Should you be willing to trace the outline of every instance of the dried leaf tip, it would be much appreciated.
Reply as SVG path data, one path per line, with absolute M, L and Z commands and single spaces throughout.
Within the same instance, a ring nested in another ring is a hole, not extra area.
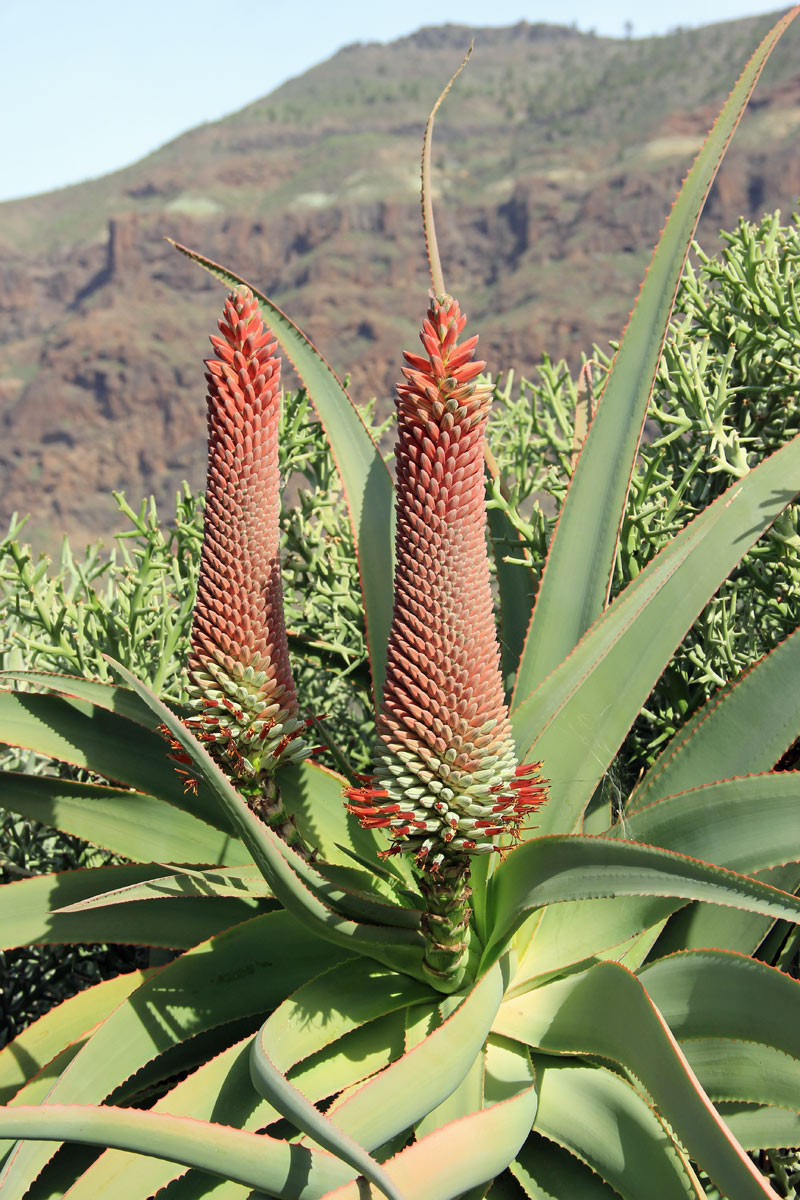
M 437 111 L 471 56 L 475 42 L 472 41 L 460 65 L 440 95 L 432 109 L 427 122 L 423 142 L 421 166 L 421 196 L 423 225 L 427 256 L 434 294 L 438 298 L 444 298 L 446 293 L 437 242 L 432 204 L 431 181 L 431 151 L 433 127 Z

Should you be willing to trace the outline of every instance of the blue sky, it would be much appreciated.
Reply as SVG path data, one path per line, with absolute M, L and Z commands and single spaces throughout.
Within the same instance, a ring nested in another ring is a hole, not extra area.
M 676 0 L 668 5 L 642 7 L 640 0 L 609 0 L 601 6 L 580 0 L 563 0 L 558 8 L 533 0 L 436 0 L 404 0 L 394 5 L 375 0 L 193 0 L 0 0 L 0 110 L 4 114 L 0 166 L 0 200 L 30 195 L 103 174 L 129 164 L 191 127 L 234 111 L 333 54 L 339 47 L 357 41 L 389 41 L 426 25 L 453 22 L 474 25 L 507 25 L 522 20 L 571 24 L 606 35 L 624 36 L 629 21 L 635 37 L 664 32 L 678 25 L 688 26 L 775 11 L 775 1 L 738 3 L 734 0 Z

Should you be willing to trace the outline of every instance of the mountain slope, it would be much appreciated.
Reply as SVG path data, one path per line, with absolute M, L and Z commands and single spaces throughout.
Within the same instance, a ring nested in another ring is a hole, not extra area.
M 376 395 L 387 410 L 403 347 L 413 348 L 428 286 L 419 218 L 418 163 L 422 129 L 430 106 L 474 35 L 476 53 L 437 121 L 434 160 L 439 235 L 447 285 L 461 299 L 491 370 L 532 371 L 544 352 L 577 363 L 581 351 L 618 334 L 678 184 L 740 68 L 771 21 L 761 17 L 648 39 L 603 39 L 561 27 L 522 24 L 506 29 L 431 28 L 389 45 L 353 45 L 235 115 L 192 131 L 122 172 L 44 196 L 0 205 L 0 522 L 15 509 L 34 513 L 29 535 L 50 546 L 64 529 L 79 541 L 108 530 L 114 519 L 107 492 L 122 486 L 133 499 L 149 490 L 168 501 L 182 477 L 200 486 L 204 473 L 203 359 L 222 298 L 220 288 L 166 245 L 163 234 L 195 246 L 263 287 L 306 329 L 339 372 L 350 372 L 355 399 Z M 800 191 L 800 38 L 793 28 L 775 52 L 714 188 L 699 238 L 711 246 L 718 228 L 777 205 L 788 211 Z

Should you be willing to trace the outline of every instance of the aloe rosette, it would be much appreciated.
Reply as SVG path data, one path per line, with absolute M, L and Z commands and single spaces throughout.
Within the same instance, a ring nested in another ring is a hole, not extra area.
M 483 624 L 488 589 L 478 501 L 486 391 L 473 374 L 473 341 L 459 342 L 460 311 L 436 283 L 421 356 L 411 358 L 401 392 L 396 603 L 390 602 L 393 490 L 384 462 L 340 383 L 305 337 L 266 297 L 252 291 L 283 350 L 302 374 L 334 450 L 353 522 L 380 722 L 373 783 L 349 792 L 366 828 L 341 803 L 346 779 L 309 761 L 281 767 L 281 799 L 316 856 L 305 860 L 252 812 L 225 739 L 204 742 L 122 666 L 125 687 L 28 672 L 24 690 L 0 692 L 0 737 L 86 769 L 110 783 L 9 774 L 5 803 L 99 842 L 126 862 L 20 881 L 0 890 L 4 943 L 132 941 L 181 951 L 173 962 L 81 992 L 23 1032 L 0 1056 L 0 1136 L 0 1184 L 3 1200 L 53 1193 L 75 1199 L 268 1195 L 293 1200 L 484 1200 L 523 1195 L 531 1200 L 704 1200 L 704 1171 L 729 1200 L 777 1200 L 747 1151 L 800 1144 L 800 982 L 778 969 L 800 926 L 800 828 L 794 776 L 772 769 L 800 728 L 800 631 L 793 634 L 686 723 L 625 801 L 624 822 L 604 796 L 603 781 L 629 729 L 686 631 L 746 551 L 800 492 L 800 437 L 788 441 L 697 515 L 607 604 L 626 489 L 683 261 L 715 170 L 772 48 L 799 10 L 779 20 L 747 66 L 686 180 L 665 229 L 581 450 L 533 607 L 526 569 L 496 562 L 504 641 L 519 657 L 510 718 L 497 683 L 496 644 Z M 190 760 L 198 790 L 184 791 L 156 730 L 162 722 Z M 468 860 L 470 897 L 440 915 L 431 911 Z M 527 820 L 540 759 L 551 799 Z M 100 1147 L 95 1162 L 69 1147 L 54 1157 L 58 1139 Z M 224 268 L 191 254 L 230 288 L 244 284 Z M 210 637 L 203 650 L 224 667 L 229 647 Z M 211 672 L 210 686 L 236 703 Z

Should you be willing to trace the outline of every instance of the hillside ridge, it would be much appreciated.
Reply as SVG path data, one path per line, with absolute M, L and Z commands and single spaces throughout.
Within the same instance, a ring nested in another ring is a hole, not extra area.
M 199 487 L 204 477 L 205 404 L 202 360 L 223 299 L 222 288 L 165 244 L 164 235 L 197 248 L 267 291 L 312 337 L 360 403 L 377 394 L 380 411 L 388 411 L 404 348 L 413 348 L 428 286 L 418 202 L 420 138 L 431 103 L 474 36 L 474 58 L 437 118 L 433 188 L 447 285 L 459 296 L 491 371 L 532 372 L 544 353 L 578 364 L 582 352 L 619 334 L 679 183 L 733 82 L 771 20 L 764 16 L 646 39 L 610 39 L 548 24 L 485 29 L 456 25 L 426 27 L 393 43 L 356 43 L 235 113 L 187 132 L 128 168 L 69 188 L 0 205 L 0 523 L 14 511 L 32 512 L 28 537 L 52 549 L 63 531 L 79 543 L 110 532 L 116 520 L 110 489 L 124 489 L 133 501 L 151 491 L 168 508 L 181 478 Z M 787 217 L 800 192 L 800 40 L 792 28 L 770 61 L 712 192 L 698 237 L 712 249 L 719 229 L 779 206 Z

